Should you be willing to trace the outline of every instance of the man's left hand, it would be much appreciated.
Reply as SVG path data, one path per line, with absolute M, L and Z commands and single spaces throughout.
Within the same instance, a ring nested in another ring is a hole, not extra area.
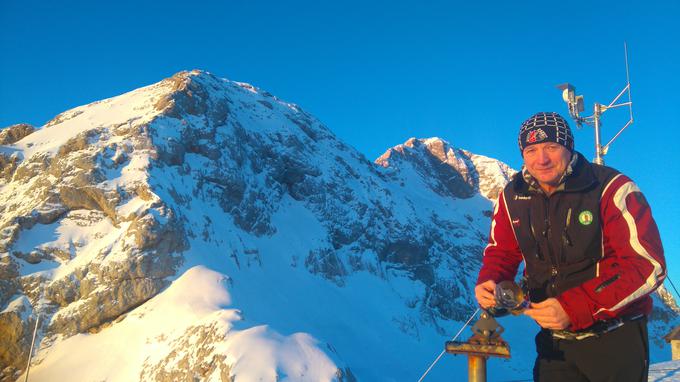
M 539 303 L 531 303 L 530 307 L 523 312 L 536 321 L 543 328 L 555 330 L 560 330 L 568 328 L 570 324 L 570 318 L 562 307 L 558 300 L 554 298 L 549 298 L 544 301 Z

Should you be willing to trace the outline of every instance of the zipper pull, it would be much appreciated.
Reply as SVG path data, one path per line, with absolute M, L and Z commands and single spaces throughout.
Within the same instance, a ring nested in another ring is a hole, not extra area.
M 542 231 L 542 235 L 547 239 L 549 238 L 551 227 L 550 228 L 550 223 L 548 219 L 545 219 L 544 224 L 545 229 Z
M 569 228 L 570 224 L 572 209 L 573 208 L 569 208 L 568 211 L 566 219 L 566 223 L 565 227 L 568 228 Z
M 571 246 L 573 245 L 571 239 L 569 235 L 568 230 L 570 226 L 571 216 L 572 212 L 572 208 L 569 208 L 567 213 L 566 222 L 563 232 L 563 241 L 566 245 Z
M 555 280 L 558 273 L 557 267 L 553 266 L 551 268 L 551 276 L 550 289 L 552 293 L 553 296 L 556 296 L 556 280 Z

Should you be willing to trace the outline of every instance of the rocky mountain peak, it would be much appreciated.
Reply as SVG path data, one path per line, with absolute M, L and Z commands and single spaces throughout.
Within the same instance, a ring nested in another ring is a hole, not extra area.
M 235 269 L 262 263 L 258 246 L 251 243 L 255 238 L 274 235 L 282 228 L 272 220 L 286 199 L 306 201 L 332 231 L 332 243 L 297 254 L 306 268 L 333 279 L 344 273 L 339 264 L 315 260 L 330 246 L 344 246 L 360 229 L 336 226 L 335 219 L 354 225 L 350 208 L 331 210 L 341 197 L 325 195 L 330 188 L 347 201 L 352 198 L 346 179 L 360 180 L 356 162 L 370 165 L 363 156 L 337 140 L 325 126 L 300 109 L 250 85 L 217 78 L 203 71 L 181 72 L 161 82 L 114 97 L 65 111 L 37 130 L 20 124 L 3 130 L 0 152 L 2 171 L 0 187 L 0 331 L 11 334 L 0 339 L 0 347 L 11 350 L 0 354 L 0 368 L 9 377 L 25 364 L 33 321 L 26 318 L 41 314 L 40 343 L 47 347 L 57 338 L 68 338 L 79 333 L 98 332 L 164 290 L 183 264 L 195 262 L 207 244 Z
M 455 158 L 456 153 L 454 148 L 450 145 L 450 143 L 438 137 L 434 137 L 423 139 L 412 137 L 402 144 L 396 146 L 387 150 L 385 154 L 384 154 L 376 160 L 376 163 L 384 167 L 388 167 L 389 165 L 388 161 L 394 151 L 402 155 L 405 155 L 405 149 L 410 149 L 420 151 L 421 153 L 426 153 L 438 159 L 442 162 L 446 162 L 452 158 Z
M 424 139 L 410 138 L 405 143 L 389 149 L 380 157 L 376 160 L 376 164 L 389 169 L 397 169 L 410 168 L 420 175 L 421 179 L 435 192 L 457 198 L 468 198 L 480 193 L 491 200 L 495 199 L 514 172 L 510 167 L 499 161 L 472 153 L 462 149 L 457 149 L 441 138 L 434 137 Z

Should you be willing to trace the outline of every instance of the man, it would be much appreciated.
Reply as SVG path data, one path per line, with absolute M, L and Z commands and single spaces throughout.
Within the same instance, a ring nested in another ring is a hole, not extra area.
M 590 163 L 574 149 L 573 135 L 566 121 L 556 113 L 537 113 L 522 124 L 519 135 L 519 147 L 524 160 L 522 172 L 516 174 L 500 195 L 493 216 L 489 243 L 485 250 L 475 292 L 478 303 L 485 309 L 495 306 L 494 290 L 497 283 L 504 280 L 513 280 L 521 261 L 525 262 L 524 275 L 531 303 L 524 313 L 536 321 L 542 328 L 536 337 L 537 357 L 534 369 L 534 380 L 541 381 L 646 381 L 648 369 L 648 343 L 645 320 L 652 307 L 651 293 L 662 283 L 666 275 L 663 251 L 658 231 L 645 198 L 630 179 L 611 168 Z

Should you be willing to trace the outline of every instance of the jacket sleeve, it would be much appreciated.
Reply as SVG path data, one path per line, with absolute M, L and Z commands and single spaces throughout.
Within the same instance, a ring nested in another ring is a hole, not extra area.
M 512 227 L 505 199 L 505 192 L 501 192 L 495 205 L 491 226 L 488 245 L 485 248 L 482 261 L 482 266 L 477 279 L 477 284 L 493 279 L 496 283 L 506 280 L 513 280 L 517 272 L 518 267 L 523 258 Z
M 570 317 L 572 331 L 586 328 L 598 320 L 605 320 L 625 313 L 627 308 L 654 291 L 663 281 L 666 276 L 666 268 L 663 250 L 657 226 L 653 219 L 649 205 L 637 186 L 630 179 L 623 175 L 617 175 L 606 186 L 601 197 L 600 210 L 603 247 L 603 258 L 598 262 L 596 277 L 561 294 L 557 299 Z

